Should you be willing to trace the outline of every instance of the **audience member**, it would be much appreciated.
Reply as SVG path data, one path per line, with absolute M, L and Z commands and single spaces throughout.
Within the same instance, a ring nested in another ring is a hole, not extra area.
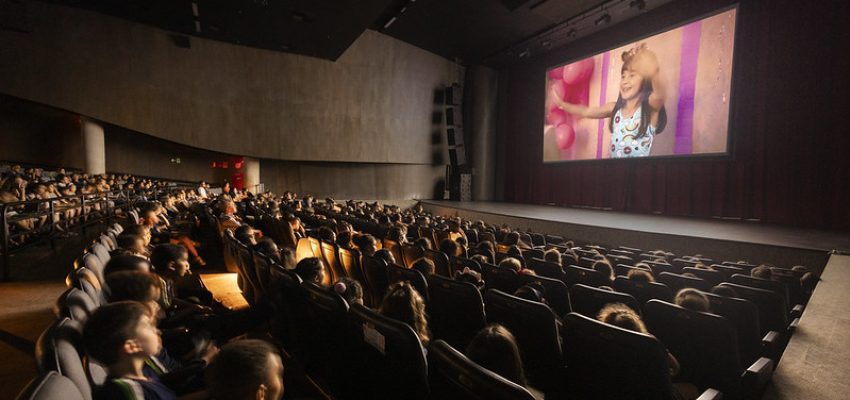
M 320 286 L 325 278 L 325 269 L 323 263 L 319 258 L 313 257 L 309 257 L 301 260 L 295 267 L 295 273 L 305 282 L 310 282 Z
M 277 350 L 267 342 L 256 339 L 244 339 L 231 342 L 223 346 L 218 354 L 212 361 L 206 371 L 207 390 L 211 398 L 217 400 L 280 400 L 284 392 L 284 382 L 283 378 L 284 368 Z
M 479 331 L 469 344 L 466 350 L 466 357 L 483 367 L 518 385 L 526 388 L 527 384 L 519 349 L 517 342 L 513 334 L 504 326 L 497 324 L 492 324 Z
M 430 341 L 430 332 L 428 326 L 428 319 L 425 310 L 425 303 L 422 297 L 411 284 L 405 281 L 401 281 L 390 285 L 379 308 L 379 312 L 384 315 L 410 325 L 417 334 L 424 347 L 427 347 Z
M 708 298 L 701 292 L 692 288 L 684 288 L 677 293 L 674 299 L 674 303 L 685 308 L 695 311 L 706 312 L 710 312 L 710 303 Z
M 354 304 L 358 304 L 363 305 L 363 288 L 359 282 L 349 277 L 344 277 L 334 284 L 334 291 L 346 300 L 349 305 Z

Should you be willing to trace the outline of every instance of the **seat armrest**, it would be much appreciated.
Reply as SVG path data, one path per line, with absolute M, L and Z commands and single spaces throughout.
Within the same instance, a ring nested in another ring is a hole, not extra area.
M 770 331 L 762 338 L 761 343 L 761 354 L 763 357 L 767 357 L 776 361 L 778 361 L 778 357 L 781 346 L 780 341 L 781 337 L 779 331 Z
M 774 367 L 774 362 L 770 359 L 765 357 L 761 357 L 752 364 L 742 375 L 742 385 L 743 393 L 748 394 L 743 398 L 760 398 L 763 391 L 772 376 Z
M 722 400 L 723 397 L 721 392 L 715 389 L 709 388 L 708 388 L 695 400 Z
M 800 318 L 796 318 L 789 324 L 788 328 L 788 332 L 793 334 L 800 322 Z
M 790 313 L 790 317 L 793 319 L 801 317 L 805 307 L 801 304 L 796 304 L 792 309 Z

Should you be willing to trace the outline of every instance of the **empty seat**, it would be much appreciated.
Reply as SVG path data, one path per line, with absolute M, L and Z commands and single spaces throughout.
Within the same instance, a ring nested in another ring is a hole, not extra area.
M 709 298 L 711 313 L 722 316 L 728 320 L 735 326 L 738 339 L 738 346 L 742 365 L 749 365 L 762 355 L 768 355 L 773 356 L 774 349 L 768 349 L 762 350 L 763 335 L 760 330 L 758 309 L 754 304 L 747 300 L 716 295 L 711 293 L 704 293 Z M 766 343 L 765 346 L 771 346 L 773 343 Z
M 613 283 L 613 287 L 616 291 L 629 294 L 633 296 L 637 300 L 641 307 L 648 301 L 652 299 L 658 299 L 664 301 L 672 301 L 673 294 L 670 288 L 663 284 L 659 283 L 645 283 L 629 279 L 625 277 L 617 277 Z
M 318 286 L 310 282 L 306 282 L 301 285 L 302 294 L 305 301 L 297 313 L 298 317 L 297 324 L 301 325 L 298 330 L 305 336 L 299 339 L 304 347 L 305 363 L 309 371 L 315 372 L 320 376 L 331 378 L 327 382 L 344 392 L 350 389 L 351 382 L 346 380 L 349 361 L 347 351 L 349 337 L 346 336 L 348 306 L 342 298 L 330 289 Z
M 761 334 L 765 335 L 771 331 L 777 331 L 784 336 L 793 325 L 789 325 L 788 313 L 785 308 L 782 300 L 780 296 L 772 291 L 729 283 L 727 282 L 720 285 L 729 287 L 735 290 L 739 297 L 751 301 L 758 309 Z
M 49 372 L 41 375 L 29 383 L 18 395 L 16 399 L 21 400 L 55 400 L 59 399 L 66 400 L 85 400 L 86 398 L 69 378 L 65 377 L 54 371 Z
M 759 398 L 762 391 L 772 375 L 773 361 L 762 357 L 746 369 L 741 368 L 737 335 L 732 323 L 724 317 L 713 314 L 695 311 L 673 304 L 652 299 L 645 306 L 644 319 L 650 332 L 658 338 L 676 358 L 680 365 L 680 372 L 675 379 L 696 385 L 699 389 L 714 388 L 720 390 L 726 399 Z
M 435 268 L 434 273 L 442 276 L 451 277 L 449 269 L 449 261 L 447 255 L 441 252 L 436 250 L 424 249 L 423 257 L 430 259 L 433 263 Z
M 318 248 L 320 251 L 320 246 L 317 239 L 308 237 L 306 237 L 298 240 L 296 248 L 296 262 L 300 262 L 302 259 L 312 257 L 322 257 L 320 252 L 314 252 L 314 248 Z M 315 242 L 317 246 L 313 247 L 313 242 Z
M 429 300 L 428 306 L 429 326 L 435 338 L 441 339 L 458 348 L 465 348 L 477 332 L 486 326 L 484 303 L 481 294 L 477 288 L 470 283 L 457 281 L 436 275 L 432 275 L 428 280 Z
M 62 294 L 57 301 L 60 317 L 67 317 L 82 324 L 86 321 L 91 314 L 97 309 L 98 305 L 88 294 L 79 289 L 72 287 Z
M 433 399 L 459 400 L 463 399 L 496 400 L 534 400 L 533 395 L 526 389 L 480 366 L 469 359 L 463 354 L 442 340 L 437 340 L 430 346 L 428 355 L 430 384 Z
M 502 324 L 516 336 L 524 367 L 530 381 L 545 391 L 552 390 L 558 385 L 558 379 L 563 366 L 559 333 L 556 316 L 548 306 L 542 303 L 522 299 L 497 290 L 488 290 L 484 297 L 486 313 L 488 322 Z
M 585 268 L 571 265 L 563 268 L 565 275 L 565 283 L 569 286 L 576 284 L 582 284 L 594 287 L 597 287 L 610 284 L 609 278 L 600 272 L 590 268 Z
M 712 286 L 717 285 L 727 280 L 727 278 L 723 272 L 718 271 L 699 268 L 690 267 L 686 267 L 682 269 L 682 273 L 691 273 L 707 282 Z
M 429 391 L 427 365 L 423 348 L 417 335 L 411 327 L 406 324 L 384 316 L 375 311 L 358 304 L 352 304 L 348 314 L 349 332 L 351 343 L 347 356 L 352 360 L 352 366 L 348 373 L 357 385 L 359 398 L 378 399 L 429 399 Z
M 546 300 L 549 306 L 555 311 L 558 316 L 562 316 L 570 312 L 570 297 L 568 288 L 563 281 L 541 276 L 537 276 L 521 274 L 518 279 L 521 285 L 533 282 L 537 282 L 544 287 Z
M 655 337 L 616 327 L 576 313 L 572 313 L 565 316 L 563 330 L 564 341 L 569 345 L 569 351 L 564 352 L 568 372 L 563 382 L 571 398 L 582 399 L 629 400 L 642 400 L 646 399 L 671 400 L 675 398 L 669 374 L 668 358 L 665 348 Z
M 429 299 L 428 284 L 425 277 L 418 270 L 410 269 L 394 264 L 389 264 L 386 269 L 388 284 L 392 284 L 396 282 L 405 281 L 411 283 L 427 304 Z
M 356 250 L 351 250 L 339 247 L 338 250 L 338 259 L 344 275 L 356 280 L 366 289 L 366 283 L 365 274 L 363 271 L 360 261 L 360 253 Z M 364 300 L 369 300 L 368 294 Z
M 702 291 L 711 292 L 712 284 L 699 278 L 695 278 L 679 274 L 676 274 L 668 272 L 663 272 L 657 276 L 658 282 L 665 284 L 672 290 L 674 294 L 685 288 L 694 288 Z
M 344 271 L 339 261 L 336 245 L 332 243 L 320 242 L 321 257 L 330 276 L 330 282 L 335 282 L 345 275 Z
M 639 313 L 641 309 L 636 299 L 632 295 L 592 287 L 580 284 L 576 284 L 569 288 L 572 311 L 592 318 L 596 318 L 602 308 L 611 303 L 622 303 Z
M 84 351 L 82 339 L 82 325 L 68 318 L 58 318 L 48 328 L 37 340 L 35 353 L 37 365 L 40 373 L 46 373 L 50 371 L 55 371 L 67 378 L 74 384 L 84 400 L 92 400 L 92 386 L 83 364 Z
M 791 304 L 788 287 L 785 283 L 776 280 L 764 279 L 740 274 L 736 274 L 731 277 L 730 282 L 733 283 L 772 291 L 781 297 L 787 311 L 791 312 L 792 317 L 796 318 L 801 315 L 803 308 L 803 304 Z
M 389 285 L 387 278 L 387 265 L 384 260 L 376 257 L 363 254 L 361 257 L 361 263 L 365 277 L 366 285 L 364 288 L 371 300 L 371 304 L 376 307 L 380 304 Z

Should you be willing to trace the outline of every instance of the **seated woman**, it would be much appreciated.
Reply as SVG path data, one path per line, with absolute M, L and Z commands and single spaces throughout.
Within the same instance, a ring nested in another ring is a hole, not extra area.
M 497 324 L 491 324 L 477 333 L 466 349 L 466 356 L 479 365 L 522 387 L 528 387 L 517 342 L 513 334 L 504 326 Z
M 405 281 L 400 281 L 389 286 L 378 311 L 383 315 L 405 323 L 412 327 L 422 343 L 423 348 L 427 348 L 430 341 L 430 332 L 428 326 L 428 319 L 425 309 L 425 303 L 421 296 L 411 284 Z

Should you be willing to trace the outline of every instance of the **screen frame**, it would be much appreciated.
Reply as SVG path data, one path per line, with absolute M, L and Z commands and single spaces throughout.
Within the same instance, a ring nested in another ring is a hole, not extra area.
M 616 42 L 610 45 L 586 52 L 583 56 L 569 58 L 565 61 L 545 67 L 542 83 L 544 98 L 544 103 L 539 132 L 545 132 L 547 110 L 545 106 L 548 78 L 549 72 L 554 69 L 604 53 L 625 45 L 680 28 L 693 22 L 715 16 L 734 9 L 735 13 L 735 35 L 733 39 L 731 68 L 729 109 L 727 124 L 726 151 L 722 152 L 682 154 L 672 154 L 644 157 L 626 158 L 593 158 L 570 160 L 545 161 L 544 156 L 543 140 L 538 153 L 541 165 L 552 166 L 560 164 L 626 162 L 640 162 L 650 160 L 684 160 L 707 159 L 732 159 L 734 151 L 732 138 L 735 127 L 736 105 L 738 96 L 736 88 L 736 78 L 738 74 L 737 59 L 740 37 L 739 24 L 741 7 L 739 2 L 734 2 L 663 27 L 632 38 L 628 40 Z

